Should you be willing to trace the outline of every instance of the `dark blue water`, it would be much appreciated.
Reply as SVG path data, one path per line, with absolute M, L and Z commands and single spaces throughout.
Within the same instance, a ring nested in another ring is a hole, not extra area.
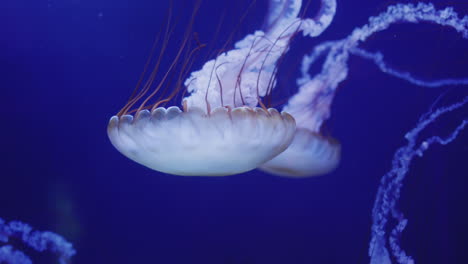
M 125 103 L 139 77 L 155 36 L 164 23 L 169 4 L 164 1 L 134 0 L 3 0 L 0 4 L 0 77 L 1 101 L 0 152 L 0 218 L 24 220 L 38 229 L 55 231 L 73 242 L 78 252 L 72 263 L 165 263 L 241 264 L 260 263 L 368 263 L 367 249 L 370 236 L 371 212 L 380 177 L 390 169 L 394 151 L 405 143 L 403 136 L 442 93 L 438 106 L 449 104 L 467 95 L 467 87 L 421 88 L 383 74 L 370 62 L 357 58 L 350 59 L 350 74 L 337 93 L 326 129 L 342 143 L 342 162 L 336 171 L 324 176 L 299 180 L 275 177 L 258 171 L 222 178 L 182 177 L 162 174 L 148 169 L 131 161 L 116 151 L 107 139 L 106 130 L 107 122 Z M 445 147 L 435 146 L 421 159 L 415 160 L 404 186 L 400 206 L 410 220 L 402 239 L 404 249 L 420 263 L 468 263 L 468 221 L 467 205 L 468 197 L 468 134 L 465 130 L 454 143 Z M 370 51 L 383 51 L 389 64 L 425 79 L 468 77 L 468 42 L 453 30 L 428 24 L 416 25 L 400 24 L 370 38 L 363 46 Z M 261 27 L 267 1 L 258 1 L 247 14 L 245 21 L 238 23 L 250 1 L 244 0 L 233 1 L 205 0 L 195 21 L 194 29 L 211 50 L 202 50 L 195 64 L 194 71 L 236 30 L 234 40 Z M 340 39 L 394 2 L 362 0 L 358 2 L 338 1 L 337 15 L 331 27 L 319 38 L 312 40 L 299 38 L 294 42 L 285 67 L 280 68 L 279 93 L 292 93 L 297 72 L 291 72 L 291 65 L 299 67 L 301 56 L 322 41 Z M 166 51 L 163 66 L 167 66 L 178 49 L 194 1 L 174 0 L 172 12 L 177 22 L 170 48 Z M 430 126 L 423 135 L 447 135 L 467 113 L 467 107 Z M 454 6 L 460 14 L 466 14 L 468 7 L 463 1 L 437 1 L 437 7 Z M 313 0 L 308 13 L 313 14 L 319 5 Z M 221 33 L 214 38 L 214 32 L 222 21 Z

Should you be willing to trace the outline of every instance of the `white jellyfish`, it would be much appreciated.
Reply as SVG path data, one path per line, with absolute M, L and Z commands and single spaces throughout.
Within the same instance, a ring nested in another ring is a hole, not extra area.
M 336 11 L 336 0 L 321 0 L 321 7 L 313 19 L 299 18 L 302 0 L 270 0 L 265 24 L 263 28 L 237 42 L 232 50 L 218 54 L 216 58 L 205 63 L 201 70 L 194 72 L 183 82 L 178 79 L 168 97 L 162 97 L 153 104 L 148 104 L 149 100 L 162 91 L 167 91 L 167 78 L 177 63 L 187 42 L 187 35 L 183 40 L 179 52 L 160 82 L 148 96 L 160 64 L 159 59 L 145 86 L 136 92 L 120 112 L 109 121 L 108 134 L 113 145 L 124 155 L 137 162 L 155 170 L 178 175 L 216 176 L 236 174 L 258 168 L 272 174 L 291 177 L 303 177 L 324 174 L 333 170 L 339 164 L 341 148 L 338 141 L 321 133 L 322 124 L 330 117 L 330 108 L 338 86 L 347 77 L 349 56 L 354 55 L 371 60 L 384 72 L 418 85 L 434 87 L 449 84 L 466 84 L 467 80 L 450 80 L 422 81 L 408 74 L 387 67 L 379 53 L 369 53 L 358 46 L 369 37 L 397 22 L 417 23 L 425 21 L 451 27 L 466 36 L 467 17 L 460 19 L 452 9 L 436 10 L 431 4 L 405 5 L 401 4 L 388 7 L 387 11 L 369 20 L 369 24 L 355 30 L 345 39 L 326 42 L 316 46 L 311 54 L 304 57 L 302 67 L 302 77 L 297 80 L 298 92 L 288 100 L 281 113 L 272 108 L 268 109 L 262 101 L 263 97 L 270 95 L 276 87 L 276 78 L 279 60 L 288 52 L 291 39 L 298 33 L 311 37 L 319 36 L 331 23 Z M 181 100 L 182 109 L 176 106 L 165 108 L 157 106 L 174 98 L 182 89 L 190 94 Z M 326 57 L 321 72 L 312 78 L 309 74 L 310 67 L 320 57 Z M 179 76 L 184 76 L 190 63 L 185 63 Z M 161 55 L 168 44 L 166 38 L 161 48 Z M 139 101 L 143 101 L 138 107 L 133 108 Z
M 168 98 L 161 98 L 153 104 L 147 104 L 150 98 L 162 90 L 164 81 L 174 65 L 179 61 L 180 51 L 160 83 L 148 94 L 153 84 L 154 76 L 160 64 L 158 61 L 147 83 L 134 95 L 117 115 L 111 118 L 108 127 L 108 135 L 112 143 L 122 154 L 136 162 L 155 170 L 175 175 L 214 176 L 238 174 L 258 167 L 274 174 L 289 176 L 305 176 L 328 172 L 338 164 L 340 151 L 338 141 L 322 137 L 319 132 L 322 120 L 310 125 L 315 121 L 308 120 L 311 108 L 301 112 L 303 105 L 293 106 L 294 96 L 282 113 L 273 108 L 267 108 L 262 102 L 262 97 L 271 94 L 276 85 L 277 62 L 288 51 L 290 40 L 299 32 L 309 36 L 317 36 L 326 29 L 331 22 L 335 13 L 336 1 L 322 1 L 322 8 L 314 19 L 300 19 L 298 15 L 303 1 L 297 0 L 271 0 L 266 23 L 263 29 L 247 36 L 235 44 L 232 50 L 219 54 L 216 58 L 205 63 L 201 70 L 193 72 L 184 83 L 189 95 L 182 99 L 182 107 L 172 106 L 168 108 L 158 107 L 162 102 L 166 102 Z M 177 83 L 169 98 L 173 97 L 180 89 Z M 144 101 L 135 109 L 133 107 L 140 99 Z M 303 85 L 322 85 L 309 81 Z M 181 52 L 187 43 L 186 37 L 181 46 Z M 330 101 L 323 111 L 328 114 Z M 318 103 L 317 108 L 324 103 Z M 167 42 L 163 42 L 163 49 Z

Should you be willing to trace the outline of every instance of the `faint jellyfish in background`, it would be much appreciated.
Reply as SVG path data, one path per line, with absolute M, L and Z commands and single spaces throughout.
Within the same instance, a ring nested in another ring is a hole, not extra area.
M 314 19 L 302 19 L 298 17 L 303 1 L 291 0 L 275 1 L 271 0 L 264 28 L 235 43 L 234 49 L 219 54 L 216 58 L 205 63 L 201 70 L 193 72 L 183 83 L 182 78 L 186 75 L 193 55 L 199 47 L 185 54 L 185 59 L 181 59 L 188 44 L 189 34 L 186 35 L 174 60 L 158 84 L 154 83 L 161 61 L 157 61 L 145 84 L 141 88 L 139 84 L 128 102 L 117 115 L 112 117 L 108 126 L 108 135 L 113 145 L 123 154 L 136 162 L 158 171 L 178 175 L 205 176 L 218 176 L 236 174 L 255 169 L 287 149 L 293 140 L 308 143 L 306 158 L 310 159 L 318 158 L 320 162 L 311 162 L 319 167 L 319 172 L 324 173 L 335 167 L 339 159 L 339 144 L 320 135 L 318 130 L 310 131 L 303 129 L 308 125 L 300 123 L 306 119 L 295 120 L 295 116 L 284 111 L 280 114 L 275 108 L 267 108 L 261 99 L 271 94 L 276 85 L 278 63 L 288 50 L 291 39 L 299 32 L 307 36 L 316 36 L 322 33 L 330 24 L 335 13 L 336 5 L 335 1 L 322 1 L 322 7 Z M 308 174 L 300 172 L 303 168 L 277 163 L 262 168 L 277 174 Z M 174 98 L 183 91 L 183 84 L 190 95 L 182 99 L 182 110 L 176 106 L 165 108 L 159 106 Z M 160 48 L 161 56 L 169 43 L 167 32 Z M 171 75 L 176 75 L 175 83 L 169 81 Z M 195 7 L 192 18 L 192 22 L 199 7 Z M 158 98 L 153 103 L 149 102 L 158 94 Z M 184 61 L 181 67 L 177 68 L 179 61 Z M 191 33 L 191 23 L 186 32 Z M 324 159 L 318 151 L 327 155 Z M 305 168 L 311 170 L 310 165 Z
M 12 221 L 7 223 L 2 219 L 0 217 L 0 263 L 5 264 L 33 264 L 32 260 L 22 252 L 11 245 L 18 245 L 18 242 L 22 242 L 26 246 L 38 252 L 49 252 L 58 256 L 59 262 L 61 264 L 69 264 L 72 256 L 76 253 L 71 243 L 67 242 L 64 238 L 52 232 L 44 231 L 35 231 L 27 224 L 17 221 Z

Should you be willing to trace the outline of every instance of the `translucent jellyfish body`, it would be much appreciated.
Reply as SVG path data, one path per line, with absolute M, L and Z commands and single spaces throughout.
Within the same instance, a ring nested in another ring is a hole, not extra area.
M 193 176 L 218 176 L 236 174 L 254 169 L 283 151 L 288 147 L 293 138 L 295 129 L 295 121 L 288 113 L 280 113 L 273 108 L 266 111 L 261 108 L 238 107 L 231 110 L 223 107 L 214 108 L 208 116 L 202 109 L 193 108 L 188 111 L 182 111 L 177 107 L 171 107 L 167 109 L 163 108 L 154 109 L 151 113 L 147 110 L 140 111 L 134 119 L 131 115 L 113 116 L 108 127 L 108 133 L 112 143 L 122 154 L 135 161 L 152 169 L 171 174 Z
M 269 7 L 266 22 L 263 28 L 237 42 L 232 50 L 219 54 L 216 58 L 205 63 L 201 69 L 192 73 L 183 84 L 189 93 L 182 101 L 183 108 L 175 106 L 167 108 L 158 107 L 161 102 L 166 102 L 163 98 L 152 105 L 146 105 L 147 101 L 160 89 L 160 85 L 148 96 L 153 76 L 149 77 L 150 81 L 136 96 L 131 98 L 118 115 L 111 117 L 108 128 L 108 134 L 112 143 L 122 154 L 136 162 L 155 170 L 175 175 L 218 176 L 242 173 L 259 167 L 274 174 L 289 176 L 308 176 L 327 172 L 336 167 L 339 160 L 339 146 L 335 141 L 331 141 L 320 135 L 319 130 L 309 130 L 305 124 L 298 124 L 296 116 L 285 111 L 279 112 L 274 109 L 266 107 L 262 102 L 263 97 L 271 94 L 276 85 L 276 79 L 279 59 L 284 56 L 289 48 L 290 40 L 299 32 L 309 36 L 319 35 L 331 23 L 336 7 L 335 1 L 323 1 L 323 6 L 314 19 L 303 19 L 298 16 L 303 1 L 297 0 L 271 1 Z M 131 110 L 134 104 L 140 100 L 145 100 L 138 108 Z

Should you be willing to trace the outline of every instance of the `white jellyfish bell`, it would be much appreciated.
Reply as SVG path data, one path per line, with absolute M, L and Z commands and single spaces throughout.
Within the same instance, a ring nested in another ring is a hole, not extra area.
M 237 42 L 232 50 L 219 54 L 216 58 L 205 63 L 201 70 L 193 72 L 187 80 L 183 83 L 189 95 L 182 99 L 182 107 L 173 106 L 166 108 L 158 106 L 176 97 L 183 84 L 179 78 L 169 97 L 162 97 L 153 104 L 147 102 L 158 93 L 164 93 L 165 80 L 179 59 L 180 55 L 187 44 L 188 37 L 182 42 L 180 51 L 157 87 L 151 88 L 160 64 L 159 60 L 143 89 L 138 89 L 119 113 L 111 118 L 108 127 L 108 135 L 113 145 L 124 155 L 134 161 L 155 170 L 176 175 L 199 176 L 220 176 L 242 173 L 259 167 L 264 170 L 275 174 L 287 176 L 308 176 L 327 172 L 335 167 L 339 159 L 339 146 L 336 141 L 331 141 L 320 135 L 318 130 L 311 130 L 296 121 L 309 122 L 308 120 L 302 120 L 286 110 L 280 113 L 275 108 L 267 108 L 262 102 L 262 97 L 269 95 L 276 86 L 276 76 L 278 60 L 288 51 L 290 41 L 295 34 L 302 31 L 306 35 L 315 36 L 321 33 L 331 22 L 335 9 L 334 1 L 323 8 L 314 20 L 297 18 L 301 7 L 301 1 L 271 1 L 264 31 L 258 31 Z M 137 109 L 133 108 L 136 103 L 143 101 Z M 189 63 L 184 63 L 182 74 Z M 167 38 L 162 44 L 167 46 Z M 147 95 L 150 89 L 154 89 L 152 93 Z M 315 170 L 310 168 L 311 163 Z
M 254 169 L 283 151 L 287 148 L 293 137 L 295 129 L 295 121 L 288 113 L 280 113 L 274 109 L 253 108 L 242 106 L 231 109 L 223 107 L 218 107 L 207 113 L 200 108 L 194 107 L 182 110 L 174 106 L 167 109 L 160 107 L 151 111 L 141 110 L 134 119 L 131 115 L 116 116 L 112 117 L 108 127 L 108 134 L 114 146 L 123 154 L 136 162 L 158 171 L 178 175 L 220 176 L 240 173 Z

